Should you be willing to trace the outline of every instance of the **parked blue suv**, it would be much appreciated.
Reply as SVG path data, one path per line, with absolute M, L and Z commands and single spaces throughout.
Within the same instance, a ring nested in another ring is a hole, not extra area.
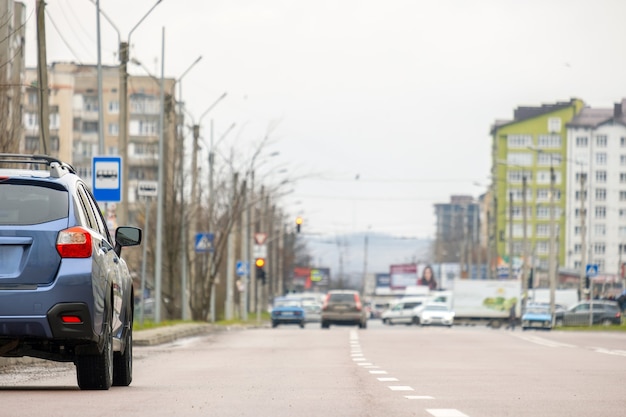
M 133 286 L 127 265 L 120 255 L 122 247 L 141 244 L 142 231 L 134 227 L 118 227 L 113 240 L 98 206 L 86 183 L 78 177 L 71 166 L 49 156 L 12 154 L 0 154 L 0 356 L 13 357 L 28 356 L 50 360 L 76 363 L 78 385 L 82 389 L 109 389 L 111 385 L 128 386 L 132 379 Z

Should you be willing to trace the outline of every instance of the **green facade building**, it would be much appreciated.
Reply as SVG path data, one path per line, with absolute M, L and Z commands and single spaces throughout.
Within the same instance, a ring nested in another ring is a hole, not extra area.
M 583 109 L 584 103 L 578 99 L 535 107 L 518 107 L 514 112 L 513 120 L 497 121 L 492 128 L 492 185 L 491 192 L 494 198 L 489 211 L 489 246 L 492 278 L 508 276 L 510 269 L 516 277 L 522 270 L 523 259 L 527 259 L 527 267 L 533 266 L 539 271 L 548 271 L 551 252 L 557 256 L 555 267 L 563 265 L 565 256 L 566 160 L 567 141 L 566 124 Z

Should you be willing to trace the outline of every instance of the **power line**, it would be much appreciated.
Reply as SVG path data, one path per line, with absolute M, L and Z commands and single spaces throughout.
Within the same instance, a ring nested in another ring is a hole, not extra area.
M 45 11 L 48 18 L 52 24 L 57 33 L 63 42 L 78 62 L 78 63 L 82 65 L 82 62 L 76 53 L 67 41 L 57 26 L 54 20 L 50 14 L 47 9 Z

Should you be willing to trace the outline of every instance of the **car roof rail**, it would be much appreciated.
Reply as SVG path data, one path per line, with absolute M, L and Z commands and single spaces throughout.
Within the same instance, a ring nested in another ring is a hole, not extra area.
M 57 158 L 48 155 L 4 153 L 0 153 L 0 164 L 26 164 L 45 165 L 50 167 L 50 176 L 54 178 L 59 178 L 68 173 L 76 174 L 75 168 L 71 165 L 62 161 Z

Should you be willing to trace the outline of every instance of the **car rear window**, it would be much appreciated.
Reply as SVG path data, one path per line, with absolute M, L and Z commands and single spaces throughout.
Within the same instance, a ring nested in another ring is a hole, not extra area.
M 330 302 L 353 302 L 355 301 L 355 297 L 353 293 L 331 293 L 329 299 Z
M 0 225 L 29 225 L 47 222 L 67 217 L 69 212 L 68 191 L 41 185 L 27 184 L 18 184 L 7 182 L 0 182 Z

